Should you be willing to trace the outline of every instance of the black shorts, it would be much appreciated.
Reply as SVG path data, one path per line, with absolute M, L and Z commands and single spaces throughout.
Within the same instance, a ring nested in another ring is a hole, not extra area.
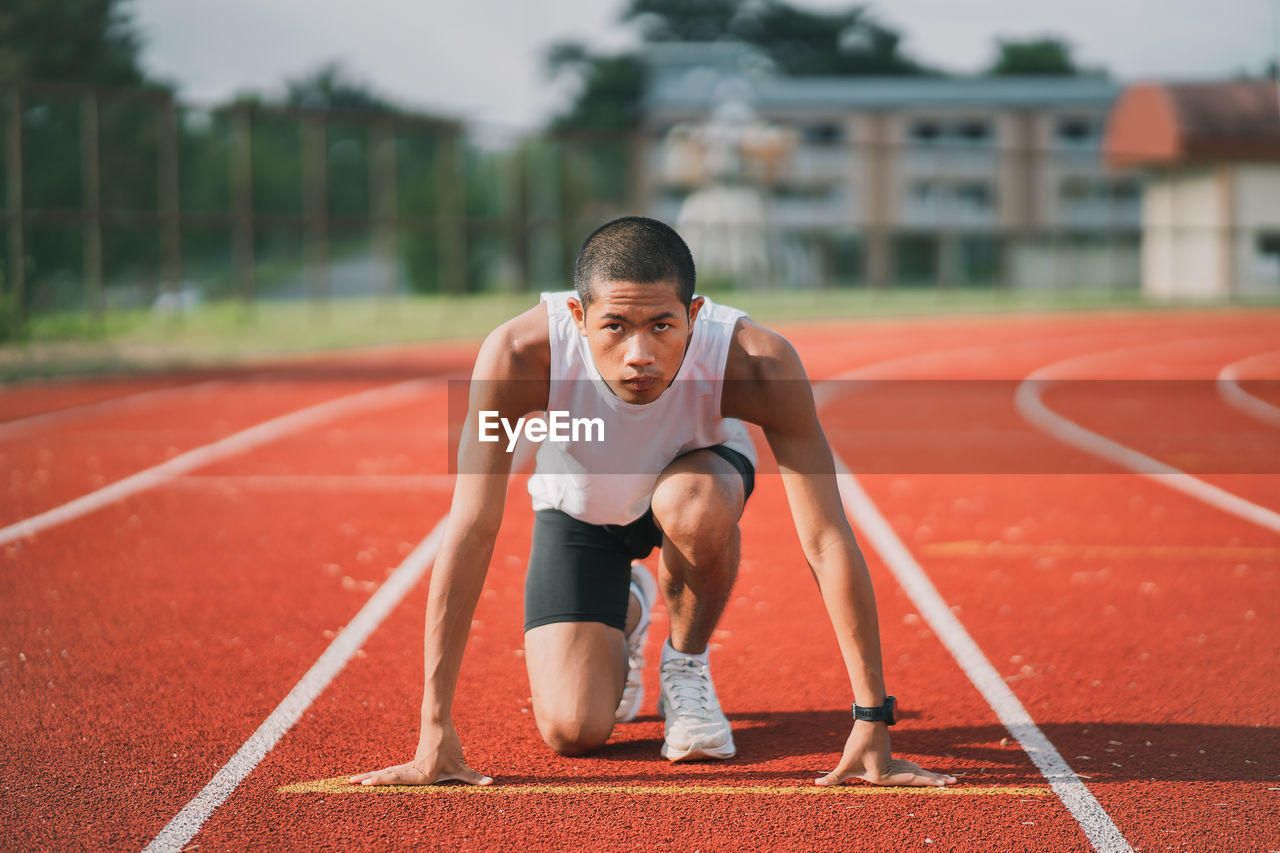
M 596 525 L 583 522 L 559 510 L 536 511 L 530 557 L 525 586 L 525 630 L 556 622 L 600 622 L 624 631 L 629 594 L 631 560 L 643 558 L 662 543 L 662 535 L 651 510 L 628 525 Z M 708 448 L 730 463 L 743 476 L 744 502 L 754 489 L 754 469 L 749 459 L 737 451 L 722 445 Z

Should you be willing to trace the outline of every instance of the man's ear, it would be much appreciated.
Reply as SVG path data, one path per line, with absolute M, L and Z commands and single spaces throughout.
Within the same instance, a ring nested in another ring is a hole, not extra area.
M 585 322 L 585 309 L 576 297 L 568 297 L 567 304 L 570 310 L 575 323 L 577 325 L 580 335 L 585 337 L 587 333 Z
M 690 334 L 692 334 L 694 321 L 704 304 L 704 297 L 696 296 L 691 301 L 688 312 L 689 328 Z

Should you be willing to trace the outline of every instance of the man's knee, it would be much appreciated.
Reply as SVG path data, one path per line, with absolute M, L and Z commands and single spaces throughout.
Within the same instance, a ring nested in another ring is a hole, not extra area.
M 679 471 L 661 476 L 653 493 L 651 505 L 659 526 L 667 537 L 676 542 L 689 543 L 702 539 L 723 542 L 726 537 L 735 533 L 743 502 L 743 489 L 741 483 L 735 483 L 732 477 L 706 472 Z
M 578 755 L 598 749 L 607 742 L 612 732 L 614 722 L 612 718 L 605 720 L 592 720 L 563 718 L 547 720 L 538 719 L 538 728 L 545 743 L 556 752 L 565 756 Z

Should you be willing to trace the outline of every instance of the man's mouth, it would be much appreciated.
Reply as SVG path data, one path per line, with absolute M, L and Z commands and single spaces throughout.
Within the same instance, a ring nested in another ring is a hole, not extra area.
M 658 382 L 658 377 L 643 375 L 622 380 L 623 384 L 632 390 L 642 392 L 650 389 Z

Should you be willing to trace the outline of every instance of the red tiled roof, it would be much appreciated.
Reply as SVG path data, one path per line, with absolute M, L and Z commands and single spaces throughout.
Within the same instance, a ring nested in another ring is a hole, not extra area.
M 1280 93 L 1275 82 L 1267 80 L 1245 80 L 1210 83 L 1178 84 L 1143 83 L 1127 87 L 1111 110 L 1103 144 L 1106 161 L 1115 166 L 1171 164 L 1192 161 L 1244 160 L 1255 161 L 1280 161 Z

